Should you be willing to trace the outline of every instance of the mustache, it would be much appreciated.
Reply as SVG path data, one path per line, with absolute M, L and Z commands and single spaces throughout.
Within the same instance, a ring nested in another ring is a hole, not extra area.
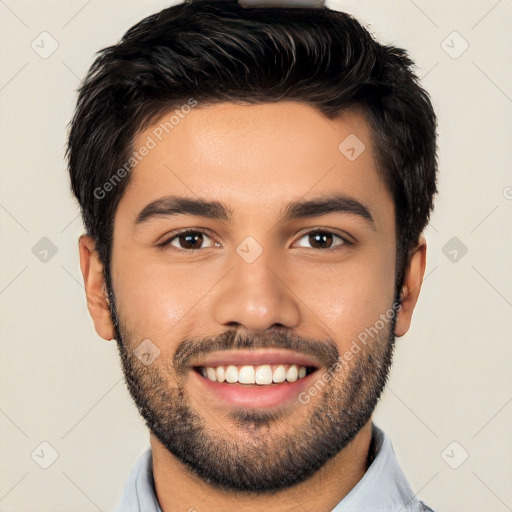
M 235 330 L 230 330 L 215 336 L 187 338 L 178 345 L 173 360 L 173 365 L 176 372 L 184 372 L 192 362 L 213 352 L 243 349 L 247 350 L 266 349 L 286 349 L 314 357 L 319 360 L 321 364 L 328 369 L 338 362 L 339 352 L 334 340 L 328 339 L 321 341 L 300 337 L 289 332 L 275 331 L 262 335 L 248 335 Z

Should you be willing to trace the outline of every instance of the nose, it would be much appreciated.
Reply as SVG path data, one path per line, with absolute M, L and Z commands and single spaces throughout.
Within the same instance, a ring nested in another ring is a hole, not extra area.
M 273 327 L 285 327 L 293 330 L 299 323 L 300 317 L 299 299 L 295 296 L 285 273 L 279 270 L 281 268 L 266 250 L 255 261 L 248 263 L 235 252 L 230 262 L 231 269 L 212 291 L 213 297 L 213 311 L 214 319 L 219 325 L 242 327 L 253 333 L 261 333 Z

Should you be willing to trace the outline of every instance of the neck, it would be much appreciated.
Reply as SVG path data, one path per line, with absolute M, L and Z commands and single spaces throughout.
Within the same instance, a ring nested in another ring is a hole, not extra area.
M 175 512 L 207 510 L 211 512 L 221 512 L 232 509 L 242 512 L 261 510 L 272 512 L 296 511 L 298 507 L 307 510 L 315 510 L 321 512 L 330 512 L 350 491 L 360 480 L 368 468 L 368 457 L 371 438 L 372 425 L 370 420 L 346 447 L 305 482 L 288 489 L 283 490 L 271 495 L 232 494 L 216 489 L 197 477 L 182 463 L 177 459 L 151 434 L 150 439 L 153 457 L 153 472 L 157 497 L 163 512 Z

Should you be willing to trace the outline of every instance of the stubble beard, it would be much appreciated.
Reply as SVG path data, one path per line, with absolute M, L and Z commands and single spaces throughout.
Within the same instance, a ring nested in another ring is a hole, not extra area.
M 272 494 L 305 481 L 348 445 L 364 425 L 369 421 L 387 381 L 394 351 L 396 314 L 383 329 L 346 364 L 339 358 L 338 370 L 330 374 L 330 380 L 309 404 L 303 405 L 298 400 L 294 410 L 300 410 L 302 422 L 294 422 L 294 412 L 289 410 L 235 409 L 210 425 L 212 417 L 186 389 L 186 379 L 171 379 L 178 374 L 173 368 L 159 364 L 143 365 L 132 352 L 141 341 L 127 331 L 120 321 L 112 289 L 108 286 L 112 317 L 125 380 L 131 395 L 147 426 L 165 448 L 196 475 L 213 487 L 234 493 Z M 320 368 L 311 384 L 321 381 L 321 375 L 327 368 Z M 251 347 L 251 338 L 245 338 L 245 345 Z M 304 407 L 311 409 L 304 418 Z M 218 425 L 222 421 L 229 421 L 229 425 Z M 237 435 L 232 434 L 234 428 Z

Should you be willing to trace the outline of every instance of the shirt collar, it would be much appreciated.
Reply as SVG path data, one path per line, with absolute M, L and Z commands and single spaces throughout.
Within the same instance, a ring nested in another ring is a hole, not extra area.
M 127 480 L 121 500 L 114 512 L 162 512 L 158 502 L 154 483 L 152 459 L 152 451 L 148 448 L 138 459 Z
M 331 512 L 392 512 L 422 510 L 419 500 L 411 489 L 405 476 L 399 465 L 389 437 L 373 423 L 372 428 L 372 442 L 376 454 L 373 461 L 362 478 L 341 502 Z

